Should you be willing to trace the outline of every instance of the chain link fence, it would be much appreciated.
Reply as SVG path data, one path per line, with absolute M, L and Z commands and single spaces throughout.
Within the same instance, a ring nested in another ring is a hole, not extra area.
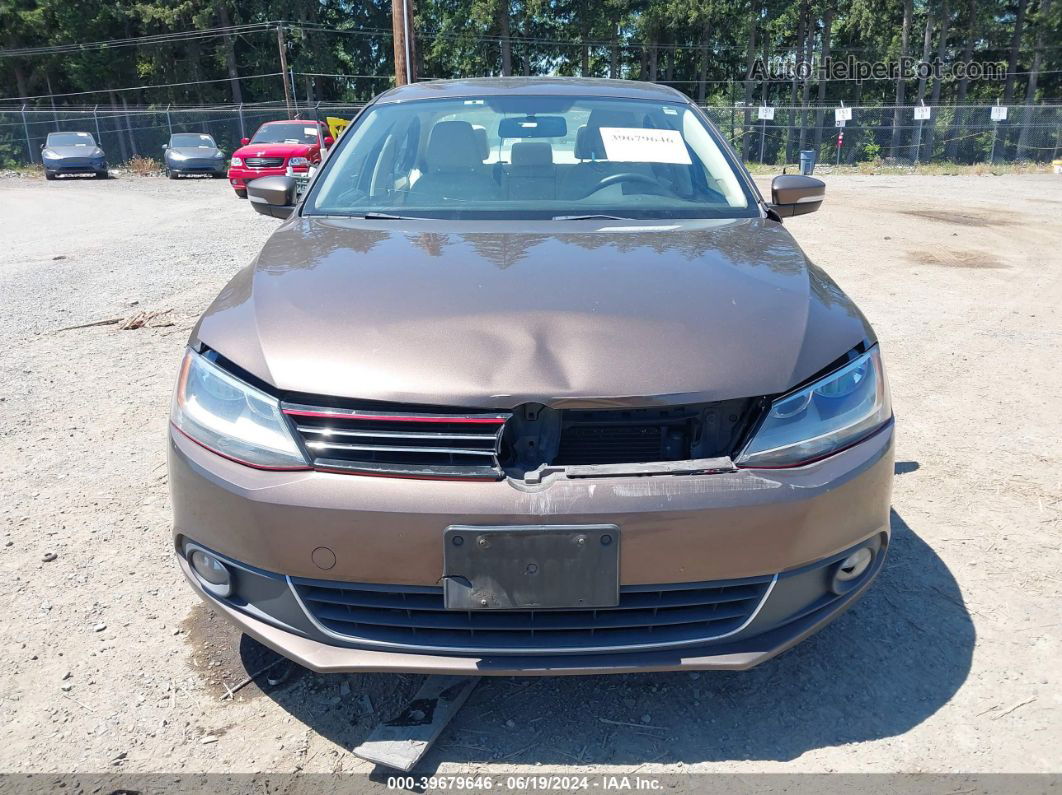
M 1002 108 L 988 105 L 924 107 L 902 106 L 851 107 L 841 109 L 841 116 L 851 116 L 839 125 L 837 107 L 778 107 L 768 108 L 733 106 L 704 108 L 747 162 L 779 165 L 797 163 L 800 150 L 816 150 L 818 163 L 851 165 L 860 162 L 879 160 L 900 165 L 947 162 L 965 164 L 981 163 L 1050 162 L 1062 155 L 1062 105 L 1031 105 Z
M 1048 162 L 1062 156 L 1062 105 L 1011 106 L 1002 111 L 986 105 L 941 106 L 928 109 L 929 118 L 915 118 L 916 107 L 852 107 L 843 127 L 835 120 L 837 107 L 748 107 L 739 105 L 707 106 L 704 110 L 747 162 L 781 166 L 798 162 L 800 150 L 816 149 L 818 163 L 852 164 L 876 160 L 903 165 L 940 162 L 971 163 Z M 289 118 L 283 102 L 258 105 L 191 107 L 97 107 L 47 109 L 10 107 L 0 108 L 0 169 L 41 163 L 41 149 L 49 131 L 86 131 L 96 138 L 113 164 L 125 163 L 136 155 L 161 160 L 163 146 L 174 132 L 205 132 L 211 134 L 225 152 L 232 152 L 264 122 Z M 299 119 L 351 118 L 362 105 L 320 105 L 299 108 Z

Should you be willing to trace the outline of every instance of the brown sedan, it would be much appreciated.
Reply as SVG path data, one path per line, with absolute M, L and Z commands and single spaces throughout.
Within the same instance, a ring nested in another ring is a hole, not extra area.
M 255 260 L 225 287 L 192 333 L 175 392 L 169 443 L 176 556 L 195 590 L 250 635 L 313 670 L 552 674 L 750 667 L 776 655 L 827 624 L 859 597 L 882 567 L 889 540 L 894 421 L 876 336 L 854 304 L 798 247 L 780 220 L 819 208 L 824 184 L 800 175 L 777 177 L 769 203 L 703 113 L 675 90 L 622 80 L 508 79 L 423 83 L 378 96 L 352 123 L 299 199 L 290 177 L 263 178 L 248 188 L 255 210 L 286 219 Z

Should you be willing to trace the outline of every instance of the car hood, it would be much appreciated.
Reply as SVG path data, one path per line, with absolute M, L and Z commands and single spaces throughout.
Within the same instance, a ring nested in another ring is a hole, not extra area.
M 228 284 L 193 330 L 193 344 L 204 344 L 281 391 L 454 406 L 505 408 L 532 401 L 554 406 L 662 405 L 777 394 L 803 381 L 873 335 L 858 309 L 823 271 L 811 264 L 781 224 L 761 219 L 659 223 L 560 222 L 520 222 L 520 232 L 497 231 L 500 222 L 378 221 L 293 217 L 272 235 L 257 259 Z
M 103 156 L 102 149 L 96 146 L 48 146 L 47 150 L 62 158 L 90 158 Z
M 241 158 L 261 156 L 283 156 L 287 157 L 298 156 L 306 156 L 317 148 L 315 145 L 283 143 L 267 143 L 259 144 L 251 143 L 236 150 L 233 155 Z
M 175 154 L 183 157 L 197 159 L 207 159 L 214 158 L 219 152 L 218 148 L 204 147 L 172 147 L 166 150 L 168 154 Z

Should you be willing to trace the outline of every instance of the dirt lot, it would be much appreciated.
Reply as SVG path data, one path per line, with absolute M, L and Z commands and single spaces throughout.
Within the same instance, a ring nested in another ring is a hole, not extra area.
M 856 299 L 878 331 L 889 366 L 898 426 L 893 552 L 884 573 L 863 601 L 824 632 L 753 672 L 484 681 L 433 750 L 420 772 L 587 771 L 1058 771 L 1062 766 L 1062 633 L 1060 629 L 1062 506 L 1062 177 L 828 177 L 828 199 L 820 213 L 787 223 L 806 250 Z M 417 688 L 418 676 L 316 676 L 280 666 L 230 699 L 225 692 L 274 659 L 201 606 L 172 561 L 164 449 L 169 396 L 186 337 L 197 315 L 236 270 L 250 260 L 277 222 L 256 215 L 221 182 L 127 177 L 108 182 L 0 179 L 0 336 L 0 614 L 0 771 L 368 771 L 372 767 L 349 753 L 380 716 Z M 165 310 L 143 329 L 121 330 L 117 324 L 63 328 Z

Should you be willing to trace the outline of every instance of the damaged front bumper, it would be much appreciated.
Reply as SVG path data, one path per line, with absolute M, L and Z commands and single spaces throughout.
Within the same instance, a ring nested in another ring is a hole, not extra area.
M 876 551 L 873 564 L 852 590 L 840 595 L 829 592 L 830 571 L 844 558 L 843 554 L 779 578 L 751 622 L 733 638 L 673 649 L 562 654 L 466 655 L 419 653 L 386 649 L 367 649 L 348 644 L 340 645 L 320 632 L 299 602 L 288 578 L 242 570 L 241 580 L 262 579 L 250 589 L 258 594 L 261 602 L 220 599 L 204 590 L 183 556 L 178 556 L 181 568 L 197 593 L 241 630 L 273 650 L 307 668 L 320 673 L 361 672 L 391 672 L 470 675 L 563 675 L 708 670 L 746 670 L 771 659 L 832 622 L 857 600 L 876 577 L 885 560 L 888 536 L 884 534 L 870 542 Z M 290 619 L 292 624 L 284 624 L 281 617 Z
M 736 470 L 705 466 L 702 474 L 593 477 L 586 472 L 550 477 L 547 483 L 418 481 L 313 472 L 262 472 L 220 458 L 171 432 L 170 467 L 175 509 L 175 542 L 180 564 L 198 592 L 245 632 L 284 655 L 317 672 L 384 671 L 511 675 L 751 668 L 790 647 L 838 616 L 865 590 L 881 568 L 887 551 L 893 444 L 891 427 L 824 461 L 788 470 Z M 633 628 L 611 608 L 589 616 L 574 610 L 549 616 L 536 636 L 520 629 L 529 611 L 481 611 L 475 614 L 442 609 L 443 534 L 452 525 L 583 525 L 608 523 L 621 528 L 620 607 L 642 608 L 654 599 L 666 600 L 675 622 L 704 622 L 704 630 L 679 633 L 668 625 Z M 234 572 L 235 586 L 230 597 L 220 598 L 205 592 L 182 553 L 189 541 L 213 552 Z M 849 587 L 837 590 L 833 577 L 848 553 L 865 545 L 874 551 L 872 563 Z M 423 622 L 426 615 L 440 616 L 438 631 Z

